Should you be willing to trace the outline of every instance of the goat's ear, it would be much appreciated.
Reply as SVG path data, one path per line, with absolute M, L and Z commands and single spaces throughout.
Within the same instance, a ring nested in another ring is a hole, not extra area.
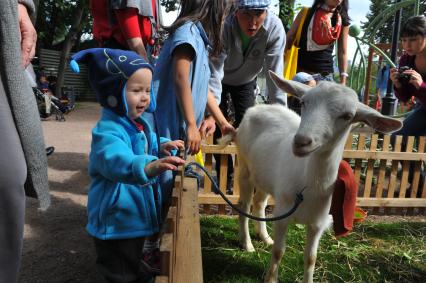
M 287 93 L 290 93 L 299 97 L 303 96 L 308 90 L 313 88 L 309 86 L 295 81 L 287 80 L 280 78 L 277 74 L 270 70 L 269 71 L 269 75 L 275 84 L 282 90 Z
M 367 124 L 376 130 L 383 133 L 390 133 L 400 129 L 402 126 L 402 122 L 396 119 L 384 116 L 377 111 L 363 104 L 364 103 L 357 102 L 357 109 L 356 114 L 352 122 L 363 122 Z

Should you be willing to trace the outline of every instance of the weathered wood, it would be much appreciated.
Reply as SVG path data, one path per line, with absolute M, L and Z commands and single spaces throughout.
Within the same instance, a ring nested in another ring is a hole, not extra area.
M 371 160 L 368 160 L 366 176 L 365 179 L 364 192 L 363 196 L 366 197 L 370 197 L 371 191 L 372 182 L 373 178 L 373 174 L 374 164 L 375 160 L 369 159 Z M 376 150 L 378 138 L 378 135 L 373 135 L 371 139 L 370 146 L 370 152 L 375 152 Z
M 174 264 L 172 282 L 177 283 L 185 282 L 186 283 L 198 283 L 203 282 L 201 247 L 200 228 L 198 207 L 198 203 L 197 199 L 198 191 L 196 180 L 192 178 L 185 178 L 183 184 L 180 196 L 180 204 L 176 237 L 176 255 L 174 260 Z

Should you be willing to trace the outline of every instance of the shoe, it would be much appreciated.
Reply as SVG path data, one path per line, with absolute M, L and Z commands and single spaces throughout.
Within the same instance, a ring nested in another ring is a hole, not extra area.
M 46 155 L 49 156 L 55 151 L 55 148 L 52 146 L 50 146 L 45 149 L 46 151 Z
M 143 256 L 142 264 L 147 271 L 154 275 L 158 275 L 160 274 L 161 262 L 161 256 L 159 248 L 157 248 L 147 253 L 144 253 Z

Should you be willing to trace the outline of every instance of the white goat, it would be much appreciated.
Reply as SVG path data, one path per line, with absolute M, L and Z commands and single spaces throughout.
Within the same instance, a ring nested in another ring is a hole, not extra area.
M 284 91 L 301 97 L 302 110 L 300 118 L 295 112 L 278 105 L 261 105 L 250 108 L 245 115 L 235 137 L 227 135 L 219 142 L 224 145 L 234 138 L 238 149 L 240 195 L 239 206 L 248 213 L 253 197 L 253 214 L 265 218 L 265 209 L 269 195 L 273 196 L 275 201 L 274 216 L 278 216 L 290 210 L 293 206 L 297 193 L 303 191 L 304 200 L 290 217 L 274 223 L 274 242 L 267 233 L 265 222 L 257 222 L 256 231 L 261 239 L 268 244 L 273 244 L 272 260 L 264 282 L 278 282 L 278 267 L 285 249 L 285 237 L 288 225 L 292 220 L 307 226 L 307 238 L 304 256 L 304 275 L 303 282 L 313 282 L 313 275 L 319 241 L 323 232 L 332 223 L 329 214 L 334 183 L 337 177 L 338 167 L 342 157 L 345 142 L 350 131 L 351 123 L 364 122 L 379 131 L 387 133 L 401 128 L 401 121 L 383 116 L 376 111 L 358 102 L 357 96 L 352 89 L 335 83 L 323 82 L 314 88 L 292 81 L 282 80 L 275 73 L 270 72 L 271 79 Z M 247 217 L 239 216 L 240 240 L 244 250 L 255 251 L 249 235 Z

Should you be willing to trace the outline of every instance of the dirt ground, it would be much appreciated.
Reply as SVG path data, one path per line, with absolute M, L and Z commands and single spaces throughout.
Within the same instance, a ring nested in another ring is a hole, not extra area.
M 45 135 L 46 145 L 55 146 L 55 152 L 48 158 L 49 164 L 49 175 L 52 205 L 46 212 L 41 212 L 38 208 L 38 203 L 33 199 L 27 199 L 27 205 L 24 246 L 20 278 L 19 283 L 52 282 L 56 283 L 67 282 L 102 282 L 102 278 L 98 275 L 95 265 L 95 253 L 91 239 L 85 231 L 87 193 L 89 182 L 89 178 L 87 174 L 88 154 L 90 149 L 91 135 L 91 130 L 99 117 L 100 107 L 94 103 L 79 103 L 78 107 L 66 116 L 66 122 L 55 121 L 54 117 L 42 122 Z M 392 216 L 385 218 L 380 217 L 372 218 L 378 221 L 394 221 L 401 220 L 401 217 Z M 415 217 L 414 221 L 425 221 L 425 217 Z M 402 220 L 410 221 L 407 217 Z
M 88 154 L 90 150 L 91 130 L 100 116 L 100 107 L 94 103 L 79 103 L 77 108 L 66 116 L 66 122 L 56 122 L 54 116 L 42 122 L 45 136 L 46 145 L 55 146 L 55 152 L 48 158 L 49 166 L 49 180 L 52 202 L 51 208 L 42 213 L 38 208 L 38 203 L 33 199 L 27 198 L 27 206 L 23 254 L 20 278 L 19 282 L 102 282 L 102 278 L 98 275 L 95 266 L 95 254 L 91 239 L 85 231 L 87 193 L 89 182 L 89 178 L 87 174 Z

